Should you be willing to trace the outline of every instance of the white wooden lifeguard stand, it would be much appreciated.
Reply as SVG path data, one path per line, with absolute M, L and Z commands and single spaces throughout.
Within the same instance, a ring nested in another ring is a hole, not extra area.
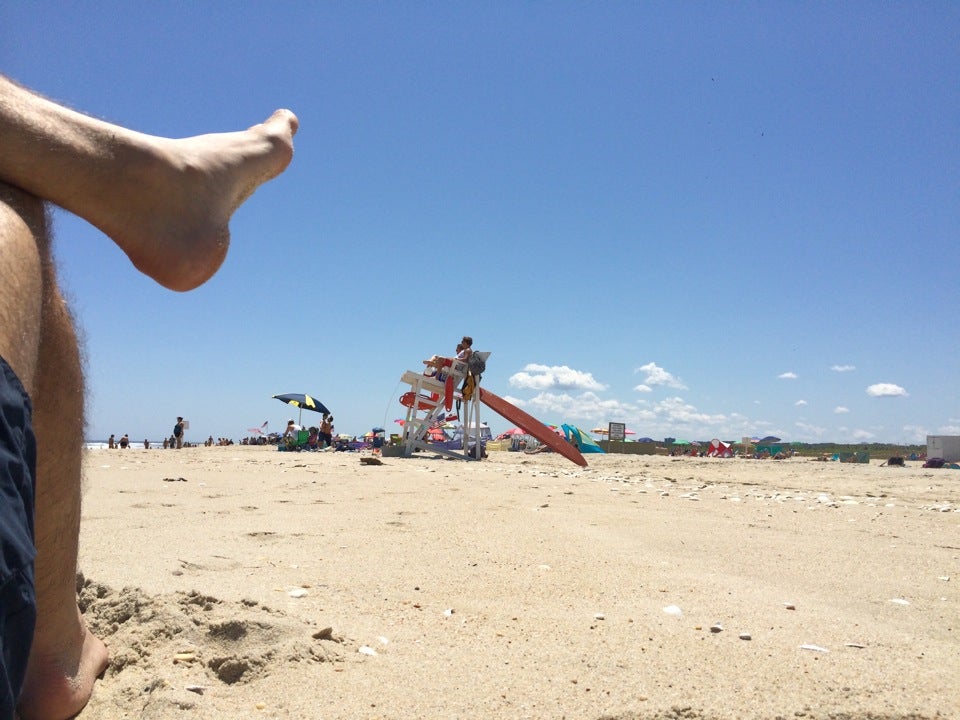
M 440 368 L 435 377 L 412 371 L 405 371 L 400 380 L 410 385 L 414 401 L 408 406 L 402 434 L 402 442 L 405 457 L 411 457 L 415 450 L 423 450 L 457 459 L 470 460 L 479 460 L 483 457 L 480 424 L 479 377 L 474 375 L 474 387 L 469 399 L 462 398 L 460 389 L 470 370 L 465 361 L 453 359 L 451 365 Z M 462 403 L 457 417 L 463 428 L 461 450 L 451 450 L 438 443 L 429 443 L 427 436 L 430 428 L 443 425 L 451 411 L 447 411 L 448 399 L 447 387 L 452 388 L 449 405 L 454 408 L 458 399 Z M 490 352 L 475 353 L 486 361 Z M 470 453 L 471 444 L 479 448 L 472 457 Z M 448 386 L 447 377 L 453 380 Z

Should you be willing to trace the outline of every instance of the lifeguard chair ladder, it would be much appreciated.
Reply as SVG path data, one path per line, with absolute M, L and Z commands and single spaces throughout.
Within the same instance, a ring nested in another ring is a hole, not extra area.
M 410 384 L 413 401 L 407 409 L 401 442 L 404 448 L 404 457 L 411 457 L 415 450 L 424 450 L 457 459 L 478 460 L 483 457 L 480 423 L 479 378 L 474 376 L 474 388 L 469 398 L 463 399 L 459 390 L 469 373 L 466 362 L 453 359 L 451 365 L 440 369 L 435 377 L 407 370 L 401 377 L 401 382 Z M 428 441 L 427 435 L 431 427 L 443 425 L 449 412 L 446 407 L 454 407 L 457 398 L 462 401 L 458 419 L 463 427 L 461 450 L 452 450 Z M 478 449 L 471 458 L 470 452 L 471 442 Z M 490 352 L 477 353 L 486 361 Z M 436 377 L 443 375 L 443 381 Z

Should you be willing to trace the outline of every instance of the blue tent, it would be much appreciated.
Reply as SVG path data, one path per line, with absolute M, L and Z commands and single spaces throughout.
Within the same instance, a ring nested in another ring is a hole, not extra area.
M 605 452 L 588 434 L 576 427 L 568 424 L 563 424 L 561 427 L 568 441 L 572 439 L 575 441 L 581 453 L 603 453 Z

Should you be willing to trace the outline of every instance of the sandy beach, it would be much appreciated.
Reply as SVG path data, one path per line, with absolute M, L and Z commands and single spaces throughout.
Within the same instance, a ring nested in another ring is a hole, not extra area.
M 217 447 L 180 450 L 86 450 L 80 598 L 88 622 L 110 647 L 112 662 L 81 719 L 158 718 L 685 718 L 880 718 L 960 718 L 960 472 L 817 461 L 799 458 L 774 462 L 593 454 L 585 470 L 554 456 L 495 452 L 484 462 L 385 457 L 381 466 L 363 466 L 355 453 L 279 453 L 269 448 Z

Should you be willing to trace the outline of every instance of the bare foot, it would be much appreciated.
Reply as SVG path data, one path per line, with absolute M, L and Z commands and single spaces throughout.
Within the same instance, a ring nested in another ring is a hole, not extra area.
M 280 174 L 290 163 L 293 153 L 293 136 L 299 127 L 297 117 L 289 110 L 278 110 L 263 123 L 239 132 L 203 135 L 177 140 L 138 135 L 138 146 L 126 149 L 121 176 L 114 185 L 114 191 L 98 209 L 87 208 L 87 218 L 112 238 L 127 254 L 136 267 L 159 283 L 173 290 L 186 291 L 195 288 L 211 277 L 223 262 L 229 245 L 229 220 L 235 210 L 263 183 Z
M 177 140 L 148 135 L 79 113 L 42 97 L 0 76 L 0 180 L 51 202 L 87 220 L 110 236 L 141 270 L 169 289 L 190 290 L 207 280 L 223 262 L 229 242 L 228 223 L 233 212 L 261 184 L 281 173 L 291 161 L 298 120 L 290 110 L 277 110 L 267 120 L 244 131 L 203 135 Z
M 90 699 L 96 679 L 106 669 L 108 662 L 108 653 L 103 643 L 89 632 L 78 610 L 79 634 L 72 642 L 58 642 L 56 647 L 46 648 L 43 638 L 38 636 L 31 651 L 26 677 L 18 708 L 19 717 L 23 720 L 65 720 L 79 713 Z

